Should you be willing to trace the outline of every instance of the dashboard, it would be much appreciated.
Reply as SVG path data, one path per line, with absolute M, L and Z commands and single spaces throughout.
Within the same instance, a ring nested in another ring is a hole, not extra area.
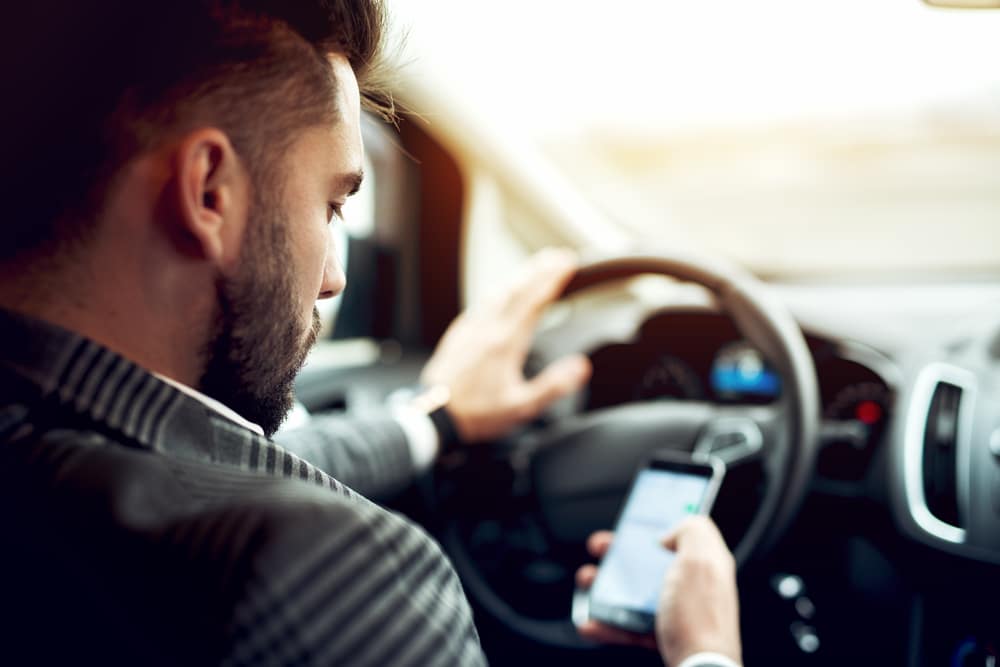
M 741 600 L 757 612 L 744 635 L 766 637 L 764 654 L 788 639 L 787 631 L 803 622 L 774 591 L 772 583 L 789 572 L 806 584 L 812 602 L 824 609 L 818 626 L 827 659 L 794 652 L 773 664 L 848 664 L 854 646 L 863 645 L 873 664 L 905 664 L 922 667 L 939 664 L 995 664 L 998 634 L 996 565 L 1000 559 L 1000 421 L 1000 289 L 993 285 L 847 285 L 769 284 L 772 293 L 788 307 L 802 331 L 816 369 L 820 403 L 820 444 L 807 498 L 779 548 L 743 579 Z M 724 406 L 781 406 L 783 387 L 765 358 L 702 293 L 672 284 L 656 290 L 627 285 L 618 295 L 598 293 L 558 314 L 537 339 L 533 372 L 569 351 L 586 352 L 594 368 L 589 386 L 557 415 L 610 410 L 629 404 L 690 402 Z M 752 465 L 730 468 L 713 515 L 725 535 L 738 537 L 759 497 L 764 475 Z
M 584 403 L 585 410 L 596 410 L 635 401 L 662 400 L 705 401 L 720 404 L 765 405 L 781 399 L 781 379 L 760 353 L 743 339 L 729 318 L 712 312 L 670 310 L 654 314 L 644 322 L 633 340 L 602 345 L 590 353 L 594 372 Z M 861 478 L 890 421 L 894 397 L 891 366 L 883 356 L 868 348 L 807 333 L 806 339 L 816 367 L 821 393 L 823 447 L 818 464 L 821 476 L 852 481 Z

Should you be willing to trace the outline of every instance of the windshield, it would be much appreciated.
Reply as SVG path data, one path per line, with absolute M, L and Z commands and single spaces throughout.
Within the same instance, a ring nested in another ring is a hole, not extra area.
M 408 50 L 420 69 L 433 71 L 481 112 L 531 140 L 611 218 L 637 238 L 687 245 L 727 256 L 766 276 L 799 276 L 859 274 L 994 276 L 1000 273 L 1000 11 L 958 11 L 929 8 L 918 0 L 878 0 L 713 2 L 637 0 L 598 3 L 575 0 L 509 0 L 498 4 L 457 0 L 399 0 L 391 6 L 410 32 Z

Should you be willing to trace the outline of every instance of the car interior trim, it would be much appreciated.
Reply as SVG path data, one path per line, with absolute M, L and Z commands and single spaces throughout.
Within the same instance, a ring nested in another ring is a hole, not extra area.
M 835 338 L 836 355 L 843 359 L 857 363 L 877 375 L 887 387 L 894 391 L 903 385 L 903 376 L 899 367 L 889 358 L 872 347 L 855 341 Z
M 904 481 L 906 502 L 910 514 L 919 528 L 935 538 L 960 545 L 966 541 L 966 532 L 963 528 L 944 522 L 933 514 L 928 506 L 923 487 L 923 459 L 926 424 L 934 393 L 940 383 L 949 383 L 962 389 L 962 398 L 959 408 L 956 441 L 957 485 L 959 510 L 967 517 L 970 482 L 969 477 L 971 452 L 969 438 L 971 434 L 976 383 L 975 376 L 970 372 L 950 364 L 934 363 L 925 367 L 920 373 L 915 383 L 907 415 L 904 446 Z

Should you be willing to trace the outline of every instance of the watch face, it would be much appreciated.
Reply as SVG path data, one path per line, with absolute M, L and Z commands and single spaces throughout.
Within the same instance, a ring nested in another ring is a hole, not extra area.
M 446 407 L 442 406 L 432 411 L 428 415 L 434 426 L 439 438 L 439 445 L 441 456 L 446 455 L 456 450 L 463 442 L 452 417 Z

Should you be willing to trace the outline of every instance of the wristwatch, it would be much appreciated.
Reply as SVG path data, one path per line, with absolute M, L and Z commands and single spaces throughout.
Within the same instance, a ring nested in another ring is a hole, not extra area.
M 433 424 L 439 439 L 439 456 L 445 457 L 461 449 L 464 443 L 460 436 L 454 420 L 447 408 L 451 398 L 450 389 L 444 385 L 434 385 L 424 389 L 411 400 L 411 406 L 425 413 Z

